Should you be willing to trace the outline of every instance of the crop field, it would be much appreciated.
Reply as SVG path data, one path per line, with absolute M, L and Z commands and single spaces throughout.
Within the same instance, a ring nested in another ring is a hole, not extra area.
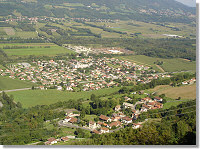
M 141 33 L 143 38 L 164 38 L 168 37 L 163 35 L 164 34 L 174 34 L 186 37 L 188 37 L 192 34 L 196 35 L 195 34 L 195 28 L 190 26 L 186 24 L 180 23 L 167 23 L 170 25 L 162 26 L 151 23 L 152 24 L 138 21 L 119 21 L 115 23 L 107 22 L 105 22 L 91 23 L 99 26 L 103 26 L 104 25 L 111 29 L 118 31 L 127 32 L 128 34 Z M 168 27 L 171 26 L 176 27 L 180 29 L 180 31 L 175 31 Z
M 14 89 L 27 88 L 31 88 L 34 84 L 35 86 L 37 85 L 30 82 L 23 81 L 15 79 L 7 78 L 9 77 L 4 77 L 0 76 L 0 90 L 9 90 Z
M 16 37 L 27 38 L 34 38 L 38 37 L 36 32 L 33 32 L 29 31 L 31 32 L 25 31 L 27 32 L 23 31 L 20 31 L 22 32 L 16 32 L 16 36 L 15 34 Z
M 185 71 L 192 70 L 190 71 L 195 71 L 196 69 L 196 64 L 195 60 L 194 62 L 187 61 L 183 59 L 177 58 L 172 59 L 156 58 L 146 56 L 142 55 L 133 55 L 129 56 L 122 56 L 116 57 L 123 60 L 128 60 L 134 62 L 138 64 L 150 66 L 154 67 L 152 68 L 162 73 L 162 69 L 165 71 L 168 72 Z M 153 63 L 157 61 L 163 61 L 163 64 L 159 66 L 162 68 L 161 70 L 160 68 Z
M 98 90 L 85 92 L 69 92 L 65 91 L 49 90 L 31 90 L 19 91 L 11 92 L 7 93 L 14 96 L 14 100 L 17 102 L 21 102 L 24 108 L 26 108 L 38 105 L 47 105 L 58 102 L 59 101 L 66 101 L 71 99 L 74 100 L 81 98 L 85 99 L 89 99 L 91 95 L 91 94 L 100 95 L 105 94 L 109 94 L 117 91 L 121 88 L 119 87 L 115 87 L 117 88 L 110 88 Z
M 9 27 L 4 27 L 4 31 L 5 31 L 7 35 L 15 35 L 15 32 L 13 28 Z
M 167 38 L 169 37 L 162 35 L 165 34 L 172 34 L 179 35 L 185 37 L 191 37 L 191 34 L 195 36 L 196 32 L 195 28 L 183 23 L 168 23 L 169 25 L 162 26 L 154 23 L 146 23 L 138 21 L 127 21 L 107 22 L 85 22 L 87 23 L 99 26 L 103 26 L 109 29 L 116 31 L 126 32 L 128 34 L 120 34 L 120 33 L 104 31 L 105 30 L 95 27 L 91 27 L 91 26 L 73 21 L 64 21 L 62 25 L 54 23 L 49 23 L 49 25 L 60 27 L 60 28 L 74 31 L 71 27 L 73 26 L 79 28 L 85 28 L 90 29 L 93 33 L 97 34 L 101 34 L 102 39 L 103 38 L 130 38 L 136 37 L 136 36 L 133 35 L 133 37 L 132 36 L 131 34 L 140 33 L 137 37 L 143 38 Z M 46 32 L 40 30 L 39 28 L 44 27 L 46 23 L 36 23 L 36 28 L 38 32 L 43 34 L 48 37 L 51 37 L 51 35 L 46 34 Z M 175 27 L 179 29 L 178 31 L 173 30 L 169 27 Z M 72 5 L 67 3 L 66 4 L 66 6 L 58 6 L 61 7 L 71 7 L 67 6 L 68 5 Z M 74 3 L 73 5 L 80 5 L 75 3 Z
M 32 48 L 25 48 L 17 49 L 19 48 L 11 49 L 3 49 L 8 56 L 20 56 L 37 55 L 42 55 L 40 56 L 46 55 L 53 56 L 59 54 L 70 53 L 74 53 L 74 52 L 65 48 L 58 46 L 54 44 L 48 43 L 39 43 L 35 44 L 37 43 L 31 44 L 33 43 L 29 43 L 25 44 L 0 44 L 0 48 L 2 48 L 6 46 L 11 46 L 9 47 L 18 46 L 27 46 Z M 50 47 L 47 47 L 48 46 Z

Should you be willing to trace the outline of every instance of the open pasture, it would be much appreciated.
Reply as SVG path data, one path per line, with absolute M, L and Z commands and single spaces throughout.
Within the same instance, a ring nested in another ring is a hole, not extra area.
M 31 88 L 33 85 L 36 86 L 36 84 L 30 82 L 18 80 L 16 79 L 12 79 L 8 77 L 4 77 L 0 76 L 0 90 L 9 90 L 16 89 L 27 88 Z M 1 64 L 0 66 L 1 68 Z
M 74 52 L 65 48 L 58 46 L 54 44 L 48 43 L 29 43 L 25 44 L 0 44 L 0 48 L 2 48 L 6 46 L 12 47 L 15 46 L 27 46 L 32 48 L 17 48 L 3 49 L 5 53 L 9 56 L 27 56 L 31 55 L 42 56 L 52 56 L 60 54 L 69 53 L 74 53 Z
M 109 94 L 117 91 L 121 88 L 119 87 L 115 87 L 117 88 L 110 88 L 98 90 L 85 92 L 70 92 L 66 91 L 48 90 L 29 90 L 21 91 L 11 92 L 7 93 L 14 96 L 14 100 L 17 102 L 21 102 L 24 108 L 26 108 L 38 105 L 47 105 L 55 103 L 59 101 L 66 101 L 71 99 L 74 100 L 82 98 L 85 99 L 89 99 L 91 95 L 91 94 L 95 94 L 96 96 L 105 94 Z

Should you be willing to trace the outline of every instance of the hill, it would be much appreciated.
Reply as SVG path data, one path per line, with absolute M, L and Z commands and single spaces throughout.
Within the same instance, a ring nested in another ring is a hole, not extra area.
M 173 22 L 190 23 L 195 21 L 195 8 L 189 7 L 179 2 L 172 0 L 112 0 L 83 0 L 85 1 L 79 0 L 75 0 L 77 1 L 71 0 L 6 0 L 1 2 L 0 8 L 0 12 L 1 16 L 6 16 L 10 15 L 19 16 L 21 15 L 30 17 L 41 16 L 53 17 L 64 18 L 64 17 L 69 18 L 78 18 L 101 19 L 117 19 L 124 20 L 131 19 L 140 21 L 151 22 Z

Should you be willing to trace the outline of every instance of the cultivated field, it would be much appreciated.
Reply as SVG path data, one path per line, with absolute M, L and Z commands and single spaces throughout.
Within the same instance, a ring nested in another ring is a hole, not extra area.
M 70 53 L 74 53 L 74 52 L 65 48 L 58 46 L 54 44 L 48 43 L 32 43 L 29 43 L 25 44 L 0 44 L 0 48 L 2 48 L 6 46 L 11 46 L 9 47 L 16 46 L 27 46 L 32 48 L 23 48 L 7 49 L 3 49 L 8 56 L 27 56 L 31 55 L 44 56 L 42 55 L 54 56 L 60 54 Z
M 163 70 L 167 72 L 185 71 L 189 70 L 194 71 L 196 70 L 196 64 L 195 60 L 194 62 L 187 61 L 183 59 L 177 58 L 172 59 L 156 58 L 146 56 L 142 55 L 132 55 L 128 56 L 122 56 L 116 57 L 123 60 L 128 60 L 134 62 L 138 64 L 150 66 L 154 67 L 152 68 L 160 72 L 163 72 Z M 153 63 L 157 61 L 163 61 L 163 64 L 158 67 Z M 158 68 L 161 67 L 162 69 Z
M 59 101 L 64 101 L 72 99 L 73 100 L 79 99 L 81 98 L 86 99 L 90 98 L 91 94 L 93 94 L 93 93 L 98 96 L 99 95 L 105 94 L 109 94 L 117 91 L 121 88 L 119 87 L 115 87 L 117 88 L 111 88 L 98 90 L 85 92 L 69 92 L 65 91 L 49 90 L 31 90 L 21 91 L 11 92 L 7 93 L 14 96 L 14 100 L 17 102 L 21 102 L 24 108 L 26 108 L 38 105 L 47 105 L 58 102 Z

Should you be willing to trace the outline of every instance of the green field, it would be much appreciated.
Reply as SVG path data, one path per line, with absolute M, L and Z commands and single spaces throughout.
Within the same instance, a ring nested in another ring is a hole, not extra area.
M 0 65 L 0 69 L 7 69 L 2 65 Z
M 177 58 L 172 59 L 156 58 L 146 56 L 142 55 L 132 55 L 130 56 L 122 56 L 116 57 L 122 60 L 126 60 L 134 62 L 138 64 L 146 65 L 148 66 L 152 66 L 153 68 L 154 69 L 160 72 L 163 72 L 153 63 L 157 61 L 163 61 L 163 64 L 159 66 L 167 72 L 185 71 L 189 70 L 194 71 L 196 70 L 196 63 L 195 61 L 191 62 L 183 59 Z
M 27 88 L 31 88 L 34 84 L 36 87 L 36 84 L 29 82 L 19 80 L 15 79 L 7 78 L 9 77 L 4 77 L 0 76 L 0 90 L 9 90 L 14 89 Z
M 12 95 L 13 95 L 16 102 L 21 102 L 24 108 L 26 108 L 38 105 L 47 105 L 58 102 L 59 101 L 66 101 L 70 99 L 76 100 L 77 99 L 81 98 L 86 99 L 90 98 L 91 94 L 99 95 L 108 94 L 118 91 L 120 88 L 121 87 L 118 87 L 114 88 L 110 88 L 98 90 L 85 92 L 69 92 L 65 91 L 49 90 L 30 90 L 20 91 L 10 92 L 7 94 Z
M 26 56 L 31 55 L 44 56 L 42 55 L 54 56 L 59 54 L 70 53 L 74 53 L 74 52 L 65 48 L 58 46 L 54 44 L 46 43 L 39 43 L 35 44 L 37 43 L 32 44 L 34 43 L 26 44 L 21 44 L 17 43 L 19 44 L 0 44 L 0 48 L 7 46 L 11 46 L 9 47 L 16 46 L 27 46 L 32 47 L 32 48 L 12 49 L 3 49 L 8 56 Z M 45 46 L 50 46 L 49 48 L 45 48 Z
M 86 120 L 93 121 L 94 121 L 94 118 L 97 118 L 97 115 L 85 115 L 84 119 Z
M 176 100 L 168 101 L 168 102 L 164 104 L 163 109 L 168 109 L 173 106 L 176 106 L 184 102 L 191 101 L 189 99 L 186 99 L 182 100 Z

